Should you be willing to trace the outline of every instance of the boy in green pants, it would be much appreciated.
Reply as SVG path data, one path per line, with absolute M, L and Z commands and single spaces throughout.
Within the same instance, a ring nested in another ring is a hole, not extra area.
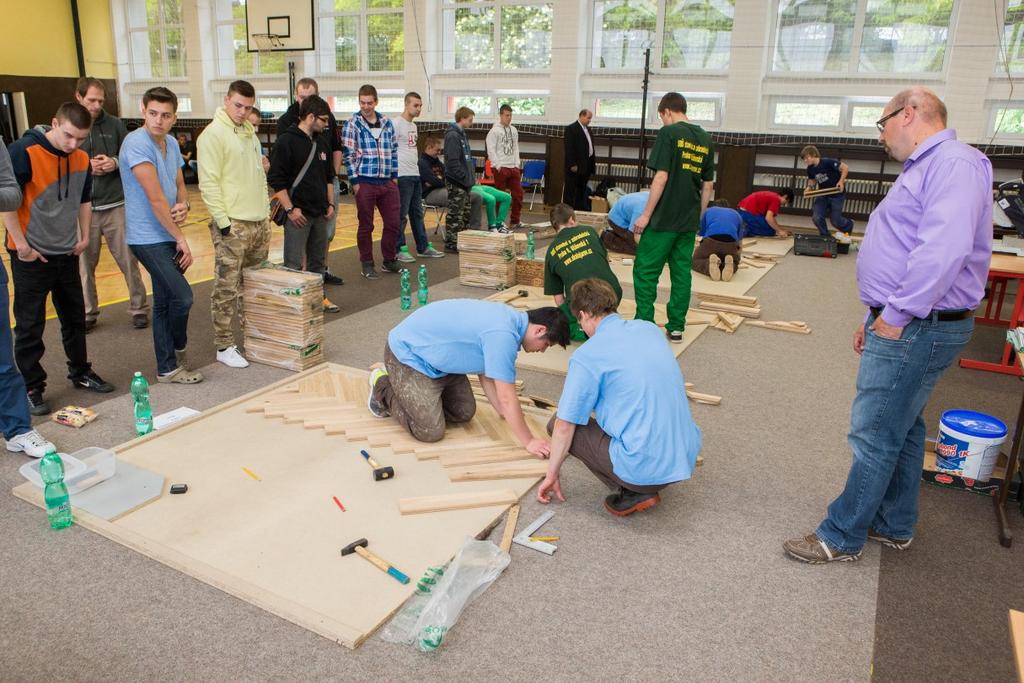
M 598 234 L 592 227 L 577 224 L 573 208 L 569 204 L 561 203 L 553 208 L 550 214 L 551 225 L 558 230 L 545 256 L 544 279 L 544 294 L 554 296 L 554 301 L 569 321 L 570 338 L 574 341 L 586 341 L 587 337 L 570 308 L 570 292 L 573 285 L 580 280 L 595 278 L 603 280 L 611 286 L 618 302 L 622 296 L 621 286 L 609 266 L 607 252 Z
M 488 229 L 503 232 L 509 232 L 505 225 L 505 221 L 511 206 L 511 194 L 497 189 L 492 186 L 478 184 L 473 186 L 471 191 L 481 197 L 488 217 Z
M 656 138 L 648 164 L 655 173 L 646 207 L 634 224 L 634 234 L 639 240 L 633 272 L 634 290 L 637 307 L 636 318 L 653 322 L 658 280 L 667 262 L 669 268 L 671 284 L 666 332 L 673 343 L 681 343 L 690 299 L 692 255 L 701 215 L 708 205 L 713 190 L 714 170 L 714 150 L 710 135 L 700 127 L 689 122 L 686 113 L 686 100 L 680 93 L 669 92 L 659 101 L 658 112 L 663 125 Z

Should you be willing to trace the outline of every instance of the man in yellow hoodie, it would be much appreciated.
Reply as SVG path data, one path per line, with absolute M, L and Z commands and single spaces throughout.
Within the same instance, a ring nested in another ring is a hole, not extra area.
M 255 101 L 255 90 L 249 82 L 239 80 L 231 83 L 223 105 L 217 109 L 211 122 L 200 135 L 197 142 L 200 190 L 211 216 L 210 227 L 215 253 L 215 279 L 211 298 L 214 335 L 218 361 L 232 368 L 243 368 L 250 365 L 237 348 L 231 322 L 239 309 L 242 283 L 242 270 L 259 264 L 267 259 L 270 237 L 269 207 L 266 176 L 262 162 L 262 150 L 253 126 L 247 119 Z

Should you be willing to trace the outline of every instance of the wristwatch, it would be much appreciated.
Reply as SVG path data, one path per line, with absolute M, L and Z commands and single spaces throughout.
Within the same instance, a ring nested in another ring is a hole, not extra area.
M 289 214 L 297 207 L 293 206 L 286 209 L 286 213 Z

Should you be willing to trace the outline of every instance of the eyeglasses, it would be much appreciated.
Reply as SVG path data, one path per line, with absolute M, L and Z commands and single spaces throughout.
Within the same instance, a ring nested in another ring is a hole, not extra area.
M 328 124 L 329 122 L 329 116 L 319 116 L 317 117 L 316 117 L 318 121 L 324 124 Z
M 884 133 L 885 129 L 885 125 L 888 120 L 894 117 L 904 110 L 905 106 L 897 109 L 893 111 L 889 114 L 885 116 L 878 120 L 875 124 L 879 131 L 879 132 Z

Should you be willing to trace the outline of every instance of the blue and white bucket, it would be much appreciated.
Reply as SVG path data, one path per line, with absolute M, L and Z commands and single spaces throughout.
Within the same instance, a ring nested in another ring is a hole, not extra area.
M 1005 441 L 1008 431 L 1004 423 L 993 416 L 969 410 L 951 410 L 943 413 L 940 420 L 939 433 L 936 446 L 936 468 L 943 472 L 979 481 L 986 481 L 990 478 L 998 458 L 1001 444 Z

